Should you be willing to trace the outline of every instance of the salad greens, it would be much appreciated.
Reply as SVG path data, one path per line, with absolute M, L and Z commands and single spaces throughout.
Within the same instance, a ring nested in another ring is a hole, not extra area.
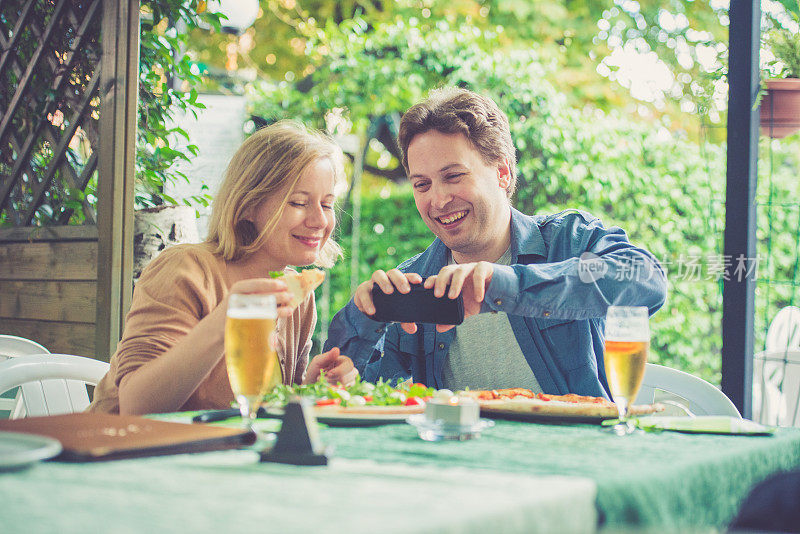
M 353 385 L 347 387 L 329 384 L 322 375 L 319 380 L 312 384 L 296 385 L 278 385 L 264 399 L 264 404 L 276 406 L 284 406 L 291 396 L 298 396 L 312 399 L 318 405 L 364 406 L 395 406 L 411 404 L 418 404 L 434 395 L 435 390 L 422 384 L 399 380 L 395 383 L 381 379 L 374 383 L 363 381 L 358 377 Z

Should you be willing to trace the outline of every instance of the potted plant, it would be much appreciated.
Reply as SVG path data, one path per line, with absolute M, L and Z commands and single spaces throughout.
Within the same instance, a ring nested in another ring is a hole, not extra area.
M 768 17 L 772 27 L 765 35 L 765 44 L 774 57 L 768 64 L 768 71 L 773 77 L 766 82 L 766 91 L 762 99 L 760 109 L 760 122 L 763 133 L 773 138 L 782 138 L 800 129 L 800 33 L 797 28 L 791 29 L 786 25 L 800 25 L 800 3 L 796 0 L 779 0 L 784 7 L 788 20 L 780 21 L 770 14 Z
M 172 0 L 142 0 L 139 85 L 137 116 L 136 169 L 134 204 L 134 279 L 138 279 L 141 269 L 166 246 L 182 242 L 195 242 L 199 239 L 196 221 L 196 207 L 209 205 L 210 196 L 203 193 L 189 197 L 181 202 L 168 194 L 167 187 L 189 179 L 180 169 L 180 163 L 188 164 L 197 153 L 197 147 L 189 142 L 188 134 L 174 123 L 175 113 L 195 114 L 206 107 L 199 102 L 196 87 L 201 84 L 202 78 L 184 51 L 190 31 L 202 24 L 216 31 L 221 31 L 219 13 L 207 11 L 206 3 L 201 1 L 179 2 Z M 185 147 L 176 146 L 182 137 Z

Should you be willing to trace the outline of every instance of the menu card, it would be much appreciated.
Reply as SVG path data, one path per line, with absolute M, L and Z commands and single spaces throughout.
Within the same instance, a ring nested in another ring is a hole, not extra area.
M 646 429 L 667 430 L 690 433 L 730 434 L 735 435 L 769 435 L 774 433 L 774 428 L 764 426 L 750 420 L 727 416 L 665 417 L 651 416 L 638 418 L 639 426 Z
M 0 430 L 34 434 L 55 438 L 62 443 L 63 452 L 53 460 L 71 462 L 95 461 L 240 448 L 254 443 L 257 437 L 252 430 L 196 424 L 174 423 L 133 416 L 87 413 L 71 414 L 10 420 L 0 420 Z

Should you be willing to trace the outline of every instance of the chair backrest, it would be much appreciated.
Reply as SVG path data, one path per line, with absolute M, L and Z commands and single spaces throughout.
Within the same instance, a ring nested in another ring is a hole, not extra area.
M 765 351 L 771 351 L 790 349 L 800 349 L 800 308 L 793 306 L 786 306 L 779 311 L 773 319 L 768 327 L 765 344 Z
M 786 426 L 800 426 L 800 348 L 780 348 L 782 349 L 764 351 L 755 355 L 753 365 L 754 374 L 753 385 L 753 419 L 764 424 Z
M 647 363 L 642 385 L 634 404 L 649 404 L 654 402 L 669 401 L 677 402 L 683 405 L 695 415 L 721 415 L 737 417 L 741 417 L 735 406 L 722 391 L 703 379 L 681 371 L 655 364 Z
M 0 361 L 15 357 L 38 354 L 47 354 L 51 352 L 40 344 L 28 339 L 16 336 L 4 334 L 0 336 Z M 20 414 L 24 408 L 21 402 L 21 392 L 18 391 L 15 398 L 0 398 L 0 410 L 9 411 L 11 415 Z
M 16 336 L 0 334 L 0 358 L 7 359 L 7 358 L 37 354 L 46 354 L 51 352 L 40 344 L 28 339 Z
M 18 386 L 21 390 L 21 399 L 25 409 L 25 416 L 37 416 L 52 415 L 82 411 L 88 407 L 89 401 L 86 384 L 95 385 L 106 373 L 109 367 L 108 363 L 84 357 L 62 354 L 40 354 L 13 358 L 0 363 L 0 394 Z M 70 387 L 75 384 L 79 387 Z

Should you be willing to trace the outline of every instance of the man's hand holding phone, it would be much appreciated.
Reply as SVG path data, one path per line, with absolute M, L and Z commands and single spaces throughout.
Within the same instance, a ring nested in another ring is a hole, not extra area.
M 420 284 L 424 281 L 419 274 L 413 273 L 404 273 L 397 269 L 392 269 L 387 272 L 380 270 L 375 271 L 369 280 L 360 284 L 357 288 L 354 294 L 354 302 L 359 309 L 363 313 L 371 317 L 375 315 L 377 311 L 372 297 L 373 291 L 381 291 L 386 294 L 392 294 L 396 291 L 402 294 L 407 294 L 411 292 L 411 284 Z M 416 323 L 401 323 L 401 326 L 407 333 L 412 334 L 416 332 L 417 328 Z
M 454 264 L 443 267 L 438 274 L 427 278 L 424 283 L 424 288 L 433 288 L 435 296 L 442 296 L 446 294 L 451 299 L 461 296 L 463 300 L 465 318 L 476 315 L 479 313 L 492 277 L 494 269 L 492 263 L 483 261 L 471 263 Z M 454 325 L 437 325 L 437 331 L 442 332 L 452 329 Z
M 415 273 L 403 273 L 396 268 L 386 272 L 379 270 L 374 272 L 371 279 L 359 285 L 354 295 L 354 303 L 364 313 L 379 320 L 398 320 L 403 330 L 410 334 L 416 333 L 417 323 L 430 322 L 437 324 L 436 329 L 441 332 L 448 330 L 461 323 L 463 318 L 478 314 L 493 273 L 493 265 L 487 262 L 474 263 L 446 266 L 436 275 L 430 277 L 423 282 L 422 277 Z M 453 302 L 444 301 L 443 296 Z M 443 324 L 443 320 L 453 324 Z

